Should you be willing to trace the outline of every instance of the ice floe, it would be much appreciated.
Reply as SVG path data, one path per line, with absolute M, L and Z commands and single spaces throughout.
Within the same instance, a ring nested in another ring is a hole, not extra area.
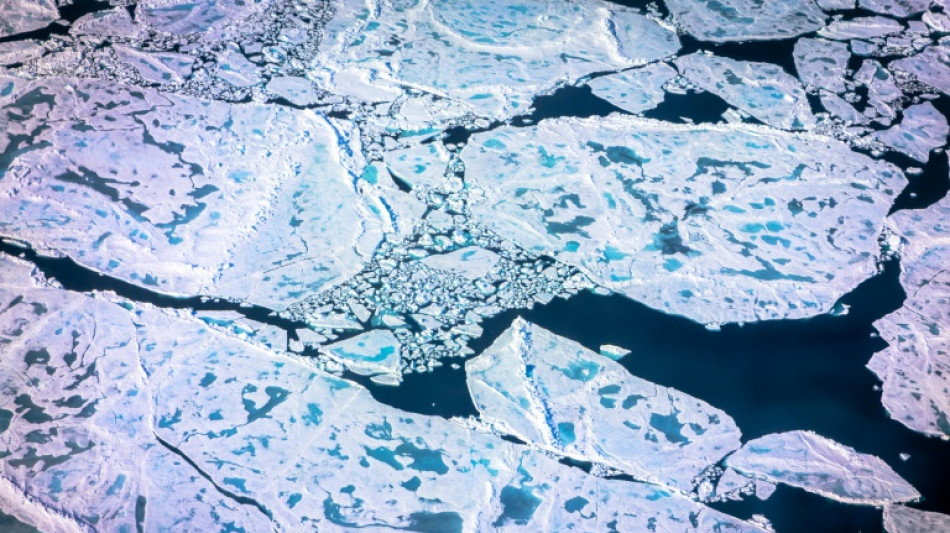
M 0 410 L 4 424 L 0 437 L 6 486 L 62 518 L 66 531 L 119 530 L 165 531 L 180 528 L 260 531 L 322 531 L 361 527 L 461 531 L 579 527 L 597 530 L 611 525 L 621 530 L 760 531 L 757 527 L 711 509 L 664 488 L 646 483 L 604 480 L 560 464 L 538 452 L 474 430 L 466 424 L 403 412 L 377 403 L 362 387 L 312 369 L 303 360 L 270 352 L 223 335 L 194 319 L 24 283 L 26 269 L 7 258 L 0 293 L 6 311 L 0 317 L 0 329 L 8 347 L 3 360 L 2 385 L 14 402 Z M 49 518 L 26 505 L 11 509 L 26 523 L 42 523 Z
M 0 38 L 43 28 L 60 17 L 55 0 L 32 0 L 28 1 L 16 0 L 0 0 L 0 12 L 3 16 L 0 20 Z
M 930 152 L 938 148 L 945 146 L 950 128 L 947 124 L 947 120 L 929 101 L 921 104 L 913 105 L 904 109 L 902 119 L 900 123 L 886 130 L 874 133 L 873 137 L 889 147 L 905 154 L 920 162 L 925 163 L 929 160 Z
M 468 182 L 481 190 L 471 210 L 483 223 L 532 251 L 548 254 L 584 270 L 599 284 L 656 308 L 707 323 L 813 316 L 829 310 L 837 299 L 875 271 L 878 254 L 877 239 L 894 198 L 906 181 L 898 168 L 853 152 L 845 145 L 825 138 L 789 134 L 760 128 L 727 126 L 681 126 L 614 114 L 606 118 L 546 120 L 532 127 L 508 127 L 474 135 L 461 154 Z
M 797 73 L 802 81 L 813 86 L 823 88 L 836 93 L 841 93 L 846 90 L 845 75 L 848 65 L 850 54 L 848 47 L 845 43 L 833 42 L 822 39 L 808 38 L 801 38 L 795 43 L 793 55 Z
M 882 400 L 891 417 L 914 430 L 930 435 L 950 438 L 950 272 L 946 269 L 950 259 L 950 200 L 945 199 L 923 210 L 903 210 L 892 215 L 888 224 L 904 242 L 900 248 L 901 266 L 901 283 L 908 297 L 901 308 L 877 321 L 874 325 L 889 346 L 873 356 L 868 366 L 884 382 Z
M 903 18 L 909 17 L 926 11 L 931 5 L 931 0 L 859 0 L 859 7 L 881 14 Z
M 903 30 L 903 26 L 895 20 L 878 16 L 858 17 L 851 19 L 834 21 L 818 32 L 820 36 L 835 40 L 866 39 L 896 34 Z
M 950 94 L 950 48 L 942 45 L 935 45 L 928 48 L 916 55 L 910 57 L 895 60 L 888 66 L 895 72 L 902 71 L 912 75 L 918 80 L 946 94 Z
M 825 16 L 813 0 L 763 1 L 753 0 L 728 0 L 711 2 L 706 0 L 666 0 L 666 4 L 675 18 L 691 34 L 701 40 L 717 42 L 784 39 L 812 32 L 824 26 Z
M 398 380 L 401 375 L 399 371 L 401 355 L 401 345 L 391 331 L 383 329 L 376 329 L 327 345 L 323 348 L 332 357 L 357 374 L 364 375 L 388 374 L 393 376 Z
M 497 253 L 477 247 L 463 247 L 448 253 L 429 255 L 420 260 L 430 267 L 439 270 L 459 275 L 472 280 L 484 277 L 494 268 L 500 258 Z
M 675 69 L 664 63 L 657 63 L 646 67 L 602 76 L 591 80 L 588 84 L 595 95 L 608 101 L 618 107 L 634 114 L 652 109 L 664 101 L 665 93 L 662 86 L 678 75 Z
M 546 449 L 577 459 L 618 469 L 639 479 L 658 483 L 689 492 L 693 487 L 693 480 L 704 470 L 740 446 L 740 431 L 727 414 L 693 397 L 632 376 L 618 363 L 519 318 L 482 354 L 466 362 L 467 384 L 482 418 L 499 430 Z
M 704 53 L 696 53 L 678 58 L 674 61 L 681 74 L 702 89 L 717 95 L 730 104 L 771 126 L 783 129 L 807 129 L 814 125 L 815 119 L 811 111 L 804 89 L 798 79 L 785 72 L 781 67 L 768 63 L 739 61 Z
M 884 509 L 884 529 L 889 533 L 934 533 L 944 531 L 950 531 L 950 516 L 935 512 L 923 511 L 901 505 L 886 505 Z
M 847 503 L 873 505 L 916 500 L 921 495 L 879 458 L 857 452 L 853 449 L 809 431 L 793 431 L 766 435 L 748 442 L 726 460 L 728 465 L 742 473 L 774 482 L 801 488 L 831 499 Z

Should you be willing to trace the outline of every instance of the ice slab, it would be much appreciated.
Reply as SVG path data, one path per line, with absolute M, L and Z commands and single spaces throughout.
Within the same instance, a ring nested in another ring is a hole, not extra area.
M 462 423 L 403 412 L 377 403 L 364 388 L 313 369 L 303 359 L 271 352 L 216 332 L 197 320 L 174 316 L 143 306 L 120 305 L 54 289 L 41 288 L 10 281 L 9 259 L 4 258 L 0 294 L 6 310 L 0 317 L 0 329 L 8 347 L 1 362 L 4 396 L 13 400 L 3 406 L 3 476 L 23 496 L 66 518 L 73 530 L 142 531 L 194 530 L 321 531 L 358 528 L 457 531 L 566 529 L 570 526 L 592 531 L 613 523 L 620 530 L 758 531 L 762 530 L 655 485 L 600 479 Z
M 815 122 L 804 89 L 798 79 L 785 72 L 781 67 L 768 63 L 740 61 L 704 53 L 696 53 L 676 58 L 675 64 L 682 75 L 704 90 L 717 95 L 730 104 L 771 126 L 783 129 L 809 129 Z
M 851 19 L 834 21 L 817 33 L 823 37 L 835 40 L 870 39 L 900 33 L 904 27 L 898 22 L 889 18 L 878 16 L 858 17 Z
M 728 0 L 711 2 L 707 0 L 667 0 L 665 3 L 675 18 L 692 35 L 701 40 L 717 42 L 784 39 L 815 31 L 824 26 L 825 16 L 813 0 L 796 0 L 763 2 L 756 0 Z
M 407 183 L 409 187 L 415 189 L 421 186 L 436 187 L 441 184 L 446 173 L 450 158 L 450 154 L 441 142 L 433 142 L 426 144 L 420 144 L 404 148 L 385 151 L 383 155 L 383 160 L 389 173 Z
M 845 75 L 848 65 L 850 54 L 847 44 L 820 39 L 810 38 L 802 38 L 795 42 L 793 53 L 796 69 L 802 82 L 840 94 L 846 90 Z
M 353 174 L 361 163 L 350 125 L 310 112 L 299 112 L 279 106 L 235 105 L 204 101 L 103 82 L 53 79 L 35 82 L 10 78 L 0 81 L 0 143 L 13 157 L 0 171 L 0 210 L 8 214 L 0 224 L 0 232 L 29 241 L 39 248 L 66 253 L 83 264 L 126 280 L 164 292 L 233 298 L 281 309 L 360 270 L 385 232 L 396 230 L 402 220 L 384 199 L 401 193 L 367 183 L 357 183 Z
M 633 376 L 617 363 L 564 338 L 519 318 L 488 349 L 465 364 L 468 387 L 481 417 L 499 430 L 556 453 L 618 469 L 638 479 L 657 483 L 687 492 L 693 489 L 693 478 L 740 446 L 740 431 L 727 414 L 693 397 Z
M 663 85 L 675 77 L 678 73 L 673 68 L 664 63 L 657 63 L 645 67 L 603 76 L 591 80 L 588 84 L 596 96 L 604 99 L 622 109 L 635 114 L 652 109 L 664 101 L 665 95 Z
M 950 128 L 945 117 L 929 101 L 924 103 L 910 106 L 903 111 L 903 117 L 900 123 L 886 130 L 874 133 L 872 137 L 893 149 L 905 154 L 925 164 L 929 159 L 931 151 L 945 146 Z
M 836 300 L 876 271 L 877 239 L 894 197 L 907 182 L 898 168 L 856 153 L 834 140 L 742 126 L 682 126 L 614 114 L 606 118 L 548 120 L 531 127 L 506 127 L 474 135 L 461 153 L 468 182 L 480 191 L 473 200 L 472 213 L 488 226 L 530 250 L 552 255 L 587 272 L 597 283 L 653 307 L 708 323 L 812 316 L 830 310 Z
M 3 15 L 0 19 L 0 38 L 44 28 L 60 16 L 54 0 L 0 0 L 0 11 Z
M 908 296 L 900 309 L 875 322 L 874 326 L 889 346 L 872 357 L 868 366 L 883 382 L 882 401 L 890 416 L 913 430 L 935 436 L 950 437 L 950 275 L 946 268 L 950 260 L 950 201 L 946 198 L 924 210 L 902 210 L 891 216 L 888 224 L 903 242 L 900 249 L 901 265 L 901 283 Z
M 276 96 L 284 98 L 293 104 L 299 106 L 305 106 L 315 104 L 318 100 L 318 96 L 310 81 L 300 77 L 283 76 L 272 78 L 265 88 Z
M 405 92 L 406 86 L 441 97 L 442 113 L 448 118 L 471 114 L 500 120 L 527 111 L 535 95 L 553 90 L 559 84 L 571 82 L 593 72 L 618 70 L 666 58 L 680 49 L 676 34 L 628 8 L 597 1 L 582 4 L 553 1 L 522 2 L 515 0 L 498 0 L 488 3 L 470 0 L 440 0 L 362 5 L 357 2 L 337 2 L 334 18 L 327 25 L 312 75 L 325 90 L 362 101 L 398 101 L 393 115 L 405 118 L 398 128 L 423 128 L 428 121 L 407 115 L 402 103 L 421 98 Z
M 859 0 L 859 7 L 884 15 L 892 16 L 900 18 L 906 18 L 926 11 L 931 6 L 931 0 Z
M 327 345 L 323 348 L 333 358 L 357 374 L 364 375 L 391 374 L 398 377 L 401 354 L 401 346 L 399 342 L 390 330 L 378 329 L 362 333 L 350 338 Z
M 890 533 L 934 533 L 944 531 L 950 531 L 950 516 L 935 512 L 922 511 L 901 505 L 886 505 L 883 510 L 884 530 Z
M 727 464 L 738 471 L 776 483 L 784 483 L 838 501 L 854 504 L 875 505 L 916 500 L 921 495 L 880 459 L 874 456 L 858 453 L 853 449 L 809 431 L 793 431 L 766 435 L 748 442 L 739 450 L 727 458 Z
M 906 58 L 898 59 L 889 64 L 889 68 L 896 72 L 901 71 L 911 74 L 918 80 L 946 94 L 950 94 L 950 48 L 942 45 L 935 45 L 928 48 L 916 55 Z
M 854 9 L 856 5 L 856 0 L 816 0 L 818 6 L 827 11 L 842 10 L 847 10 Z
M 458 275 L 471 280 L 484 277 L 494 268 L 500 258 L 497 253 L 478 247 L 468 246 L 443 254 L 429 255 L 420 260 L 429 267 Z

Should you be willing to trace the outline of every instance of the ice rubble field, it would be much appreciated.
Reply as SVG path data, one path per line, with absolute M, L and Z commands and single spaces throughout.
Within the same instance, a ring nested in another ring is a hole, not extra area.
M 948 173 L 935 155 L 947 146 L 946 96 L 950 91 L 950 7 L 941 0 L 667 1 L 641 10 L 602 1 L 264 0 L 260 2 L 155 0 L 92 6 L 85 15 L 50 1 L 0 0 L 0 235 L 8 246 L 19 246 L 161 294 L 233 301 L 234 311 L 170 310 L 108 292 L 75 292 L 11 253 L 0 256 L 0 511 L 45 532 L 392 530 L 765 531 L 772 527 L 763 515 L 744 520 L 713 509 L 716 502 L 770 497 L 779 483 L 846 504 L 883 507 L 883 528 L 892 533 L 949 530 L 949 516 L 908 507 L 924 496 L 882 459 L 805 429 L 746 438 L 729 413 L 683 392 L 632 375 L 618 362 L 625 349 L 606 345 L 600 354 L 520 318 L 477 355 L 468 347 L 486 318 L 588 290 L 609 291 L 707 325 L 819 316 L 896 255 L 907 297 L 902 307 L 874 324 L 888 345 L 867 364 L 883 383 L 883 405 L 894 420 L 931 437 L 950 438 L 950 277 L 949 200 L 893 210 L 905 187 Z M 430 371 L 444 364 L 462 365 L 477 417 L 448 419 L 403 411 L 374 399 L 352 376 L 399 387 L 405 373 Z M 589 92 L 613 110 L 606 116 L 531 117 L 540 99 L 570 85 Z M 716 123 L 671 117 L 669 101 L 701 92 L 721 100 L 726 113 Z M 246 318 L 237 303 L 280 311 L 294 331 Z M 788 57 L 774 63 L 733 51 L 775 40 Z

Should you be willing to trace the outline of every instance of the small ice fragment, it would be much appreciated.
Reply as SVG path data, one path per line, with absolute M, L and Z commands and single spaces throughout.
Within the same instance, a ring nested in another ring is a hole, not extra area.
M 622 358 L 631 353 L 631 351 L 621 347 L 609 344 L 605 344 L 600 347 L 600 353 L 616 361 Z

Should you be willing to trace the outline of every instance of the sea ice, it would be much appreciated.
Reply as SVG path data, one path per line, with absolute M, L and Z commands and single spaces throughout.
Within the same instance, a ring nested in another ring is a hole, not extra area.
M 742 126 L 681 126 L 614 114 L 606 118 L 545 120 L 532 127 L 505 127 L 474 135 L 461 153 L 468 183 L 474 187 L 472 213 L 483 223 L 533 252 L 550 254 L 587 272 L 598 284 L 664 311 L 684 315 L 703 323 L 715 323 L 812 316 L 830 310 L 835 301 L 875 271 L 879 252 L 877 240 L 891 203 L 906 182 L 898 168 L 853 152 L 840 141 Z
M 277 106 L 228 105 L 93 81 L 48 80 L 33 82 L 10 78 L 0 81 L 0 122 L 5 130 L 0 143 L 11 156 L 0 169 L 0 210 L 8 214 L 0 224 L 0 232 L 32 242 L 39 249 L 65 253 L 93 268 L 160 291 L 234 298 L 279 309 L 359 271 L 386 231 L 395 231 L 401 221 L 385 199 L 402 193 L 354 180 L 361 163 L 347 125 L 311 112 L 298 112 Z
M 104 530 L 163 531 L 179 529 L 184 523 L 195 530 L 316 531 L 357 528 L 468 531 L 495 529 L 604 529 L 608 523 L 621 530 L 762 531 L 755 526 L 720 513 L 656 485 L 600 479 L 460 422 L 402 412 L 375 402 L 364 388 L 313 369 L 301 359 L 268 351 L 224 335 L 191 318 L 30 284 L 28 269 L 14 260 L 2 258 L 0 296 L 6 310 L 0 317 L 0 330 L 8 345 L 0 379 L 14 403 L 1 408 L 4 487 L 59 515 L 66 531 Z M 3 509 L 28 523 L 41 523 L 49 517 L 26 505 Z
M 499 430 L 556 453 L 618 469 L 640 480 L 657 483 L 688 492 L 693 489 L 693 478 L 740 446 L 740 431 L 727 414 L 693 397 L 632 376 L 619 364 L 572 341 L 555 335 L 519 317 L 488 349 L 465 364 L 468 387 L 482 418 Z
M 285 99 L 294 105 L 301 106 L 312 105 L 318 101 L 318 96 L 309 80 L 299 77 L 284 76 L 272 78 L 266 87 L 267 91 L 277 96 Z
M 54 0 L 0 0 L 0 11 L 3 15 L 0 19 L 0 38 L 44 28 L 60 16 Z
M 859 7 L 878 13 L 885 15 L 894 16 L 900 18 L 906 18 L 918 14 L 927 10 L 931 4 L 931 0 L 859 0 Z
M 810 38 L 801 38 L 795 43 L 793 55 L 797 72 L 802 82 L 817 87 L 823 88 L 836 93 L 842 93 L 846 90 L 845 75 L 848 65 L 850 54 L 847 44 L 820 39 Z
M 916 500 L 921 495 L 880 459 L 874 456 L 858 453 L 853 449 L 809 431 L 791 431 L 766 435 L 748 442 L 726 460 L 728 465 L 742 473 L 764 479 L 774 483 L 783 483 L 844 503 L 875 505 Z
M 739 61 L 704 53 L 696 53 L 678 58 L 674 61 L 681 74 L 704 90 L 717 95 L 730 104 L 771 126 L 783 129 L 809 129 L 815 122 L 805 92 L 799 80 L 784 71 L 781 67 L 768 63 Z
M 882 401 L 891 417 L 912 429 L 930 435 L 950 438 L 950 272 L 947 268 L 950 258 L 950 199 L 946 198 L 924 210 L 902 210 L 892 215 L 888 224 L 903 241 L 900 251 L 901 263 L 901 283 L 908 296 L 901 308 L 877 321 L 874 325 L 889 346 L 872 357 L 867 366 L 883 381 Z
M 665 95 L 663 85 L 678 75 L 673 68 L 664 63 L 656 63 L 646 67 L 610 74 L 593 79 L 588 84 L 595 95 L 606 100 L 624 110 L 635 114 L 652 109 L 664 101 Z
M 819 36 L 835 40 L 868 39 L 900 33 L 903 29 L 902 25 L 895 20 L 879 16 L 871 16 L 869 17 L 858 17 L 846 20 L 836 20 L 818 32 Z
M 883 514 L 884 528 L 888 533 L 935 533 L 945 531 L 950 531 L 950 516 L 935 512 L 922 511 L 901 505 L 885 505 Z
M 666 4 L 675 18 L 691 34 L 700 40 L 717 42 L 784 39 L 815 31 L 823 26 L 826 17 L 813 0 L 787 0 L 783 1 L 735 0 L 714 1 L 702 0 L 666 0 Z
M 386 329 L 375 329 L 322 347 L 330 356 L 357 374 L 370 376 L 380 374 L 390 374 L 398 379 L 401 375 L 399 368 L 401 353 L 401 345 L 392 332 Z
M 494 268 L 500 258 L 495 252 L 477 247 L 463 247 L 448 253 L 429 255 L 420 260 L 431 268 L 458 275 L 471 280 L 484 277 Z
M 925 163 L 929 160 L 930 152 L 938 148 L 945 146 L 950 128 L 947 123 L 947 119 L 929 102 L 910 106 L 903 111 L 903 117 L 900 123 L 886 130 L 874 133 L 873 137 L 889 147 L 905 154 L 920 162 Z
M 950 94 L 950 48 L 942 45 L 934 45 L 911 57 L 898 59 L 889 64 L 889 68 L 896 72 L 901 71 L 911 74 L 918 80 L 946 94 Z

